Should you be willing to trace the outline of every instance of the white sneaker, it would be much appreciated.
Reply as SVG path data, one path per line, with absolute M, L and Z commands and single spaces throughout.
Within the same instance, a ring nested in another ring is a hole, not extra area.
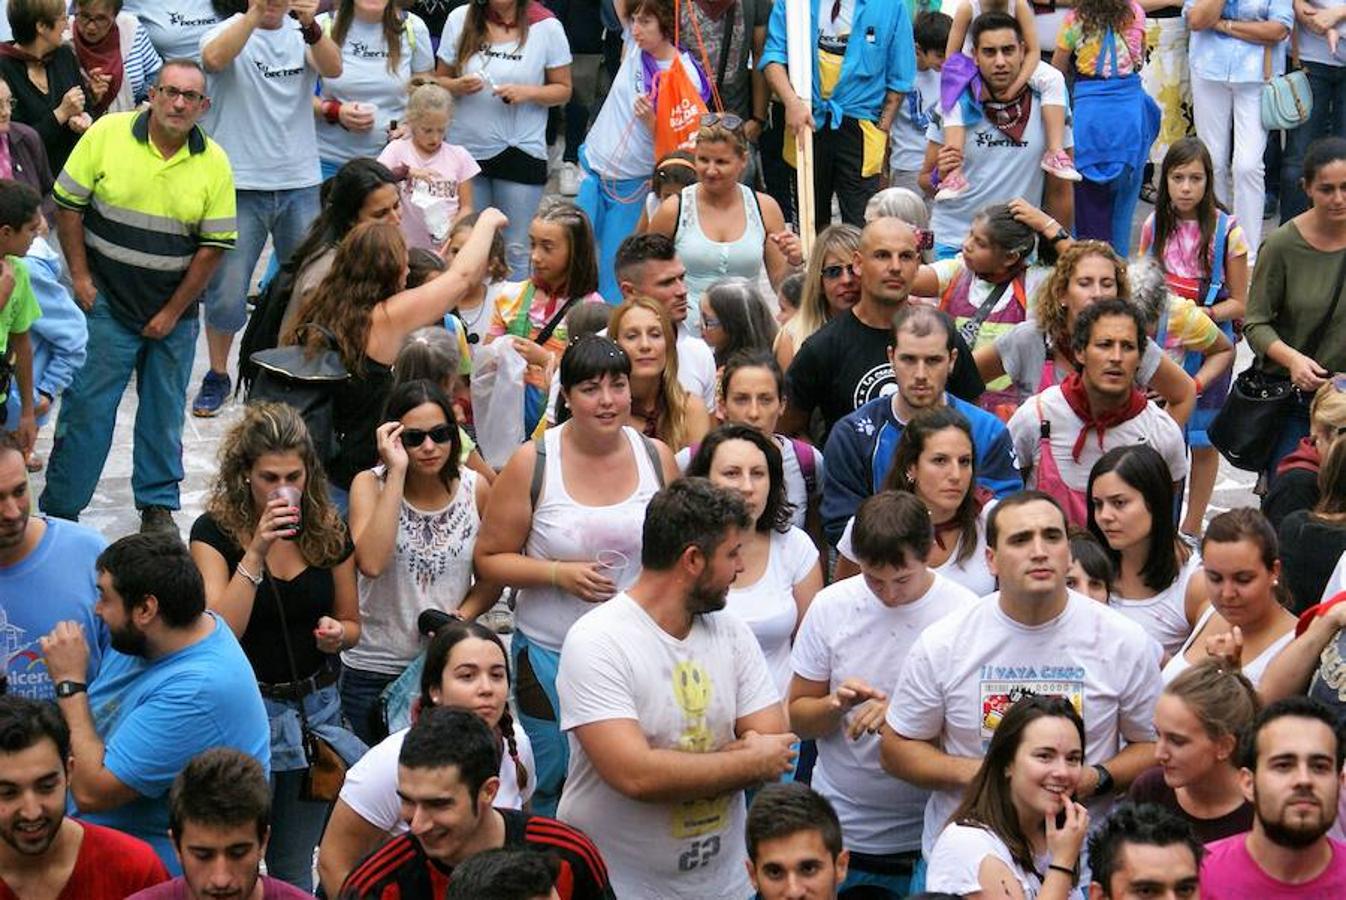
M 576 163 L 567 162 L 562 164 L 558 176 L 558 192 L 564 196 L 573 197 L 578 194 L 581 177 L 581 171 Z

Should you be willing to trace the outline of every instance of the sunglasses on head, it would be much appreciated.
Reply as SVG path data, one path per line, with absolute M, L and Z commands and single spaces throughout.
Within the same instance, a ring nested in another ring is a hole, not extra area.
M 421 446 L 428 436 L 436 445 L 449 444 L 453 433 L 449 424 L 441 424 L 428 430 L 416 429 L 404 429 L 399 436 L 401 442 L 405 449 L 412 450 Z
M 700 122 L 700 127 L 705 128 L 721 127 L 730 131 L 738 131 L 744 124 L 743 119 L 736 114 L 712 112 L 702 115 Z

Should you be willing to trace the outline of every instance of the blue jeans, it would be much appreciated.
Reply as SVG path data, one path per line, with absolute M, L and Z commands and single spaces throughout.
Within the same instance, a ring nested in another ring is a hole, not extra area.
M 45 487 L 39 501 L 41 510 L 51 515 L 75 521 L 93 496 L 111 445 L 116 418 L 115 413 L 132 373 L 136 375 L 138 403 L 134 427 L 132 487 L 135 505 L 140 509 L 152 506 L 179 509 L 179 484 L 183 478 L 182 437 L 186 392 L 190 379 L 200 321 L 194 308 L 183 316 L 170 334 L 159 340 L 145 338 L 113 317 L 106 300 L 99 295 L 88 317 L 88 352 L 86 362 L 63 395 Z
M 339 161 L 319 160 L 321 179 L 325 181 L 333 177 L 337 172 L 345 163 L 344 161 Z
M 354 733 L 370 747 L 386 736 L 381 727 L 376 727 L 376 716 L 380 696 L 385 688 L 395 680 L 397 676 L 355 669 L 343 664 L 339 685 L 342 709 Z
M 1308 209 L 1309 203 L 1301 185 L 1303 159 L 1308 146 L 1313 140 L 1327 135 L 1346 136 L 1346 66 L 1337 66 L 1305 61 L 1302 65 L 1308 77 L 1313 99 L 1313 107 L 1308 123 L 1287 133 L 1285 146 L 1281 159 L 1280 182 L 1280 220 L 1283 223 Z
M 532 185 L 479 175 L 472 179 L 473 205 L 475 209 L 480 210 L 493 206 L 508 216 L 509 224 L 503 234 L 506 246 L 506 253 L 512 279 L 522 281 L 530 276 L 530 255 L 529 228 L 545 191 L 545 185 Z
M 272 239 L 276 258 L 286 261 L 302 241 L 310 225 L 319 212 L 319 187 L 314 186 L 278 191 L 236 190 L 238 233 L 236 248 L 226 255 L 213 277 L 205 296 L 205 322 L 210 330 L 231 334 L 238 332 L 246 322 L 246 299 L 252 276 L 269 235 Z
M 312 871 L 313 852 L 320 841 L 329 810 L 328 803 L 300 799 L 300 791 L 307 767 L 302 741 L 302 730 L 296 702 L 264 698 L 271 731 L 271 777 L 272 795 L 271 834 L 266 855 L 268 873 L 309 893 L 313 890 Z M 349 765 L 357 761 L 368 748 L 345 727 L 339 695 L 334 684 L 307 694 L 304 700 L 304 709 L 311 729 L 328 742 Z
M 644 201 L 647 191 L 641 186 L 648 183 L 648 179 L 611 180 L 600 175 L 590 168 L 585 148 L 580 147 L 580 164 L 583 174 L 576 203 L 588 215 L 595 234 L 599 254 L 598 267 L 600 295 L 609 303 L 615 305 L 622 299 L 614 268 L 615 255 L 621 242 L 634 232 L 644 208 Z
M 560 706 L 555 683 L 560 655 L 534 644 L 521 631 L 515 631 L 510 644 L 512 669 L 516 678 L 516 695 L 519 723 L 528 736 L 532 745 L 536 770 L 536 786 L 531 802 L 532 810 L 539 815 L 555 816 L 568 766 L 569 750 L 567 736 L 560 731 L 558 714 Z M 535 677 L 535 687 L 540 688 L 552 712 L 550 719 L 524 712 L 540 703 L 542 698 L 534 697 L 530 700 L 520 696 L 520 690 L 526 694 L 534 688 L 522 676 L 521 658 L 527 654 L 528 668 Z

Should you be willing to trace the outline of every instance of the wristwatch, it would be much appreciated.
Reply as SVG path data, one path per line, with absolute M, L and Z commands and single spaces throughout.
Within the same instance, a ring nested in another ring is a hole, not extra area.
M 87 683 L 70 680 L 63 680 L 55 684 L 54 689 L 55 696 L 59 699 L 67 698 L 79 693 L 87 692 Z
M 1059 227 L 1055 234 L 1052 235 L 1048 238 L 1048 242 L 1054 246 L 1064 240 L 1068 240 L 1072 237 L 1064 227 Z
M 1092 767 L 1097 774 L 1098 778 L 1098 783 L 1094 791 L 1094 796 L 1107 796 L 1113 793 L 1115 785 L 1115 781 L 1112 775 L 1104 765 L 1095 763 Z

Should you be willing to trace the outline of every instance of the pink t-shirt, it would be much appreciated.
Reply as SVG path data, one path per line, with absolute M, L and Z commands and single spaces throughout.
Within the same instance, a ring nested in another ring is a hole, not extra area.
M 191 900 L 192 895 L 183 877 L 179 877 L 131 896 L 128 900 Z M 312 896 L 278 879 L 262 876 L 263 889 L 262 900 L 310 900 Z
M 426 221 L 425 213 L 413 201 L 413 195 L 420 194 L 447 201 L 447 222 L 452 223 L 458 216 L 460 208 L 459 187 L 481 171 L 480 167 L 464 148 L 445 142 L 433 155 L 426 157 L 416 148 L 411 138 L 401 138 L 388 144 L 379 156 L 378 161 L 394 171 L 403 164 L 418 177 L 409 177 L 401 183 L 402 201 L 402 228 L 409 247 L 436 248 Z
M 1346 844 L 1329 839 L 1333 852 L 1332 862 L 1320 875 L 1311 881 L 1295 885 L 1273 879 L 1261 869 L 1246 850 L 1246 833 L 1209 843 L 1201 868 L 1200 887 L 1203 900 L 1292 900 L 1335 900 L 1346 896 Z

